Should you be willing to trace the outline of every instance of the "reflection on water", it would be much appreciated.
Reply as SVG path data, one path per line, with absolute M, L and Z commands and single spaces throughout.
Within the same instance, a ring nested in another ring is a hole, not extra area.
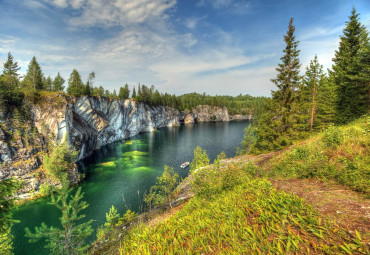
M 200 146 L 207 151 L 212 162 L 220 152 L 224 151 L 228 157 L 234 156 L 236 147 L 240 145 L 243 135 L 243 131 L 249 123 L 245 122 L 218 122 L 216 123 L 200 123 L 193 125 L 163 128 L 153 132 L 141 134 L 129 140 L 115 143 L 105 146 L 96 152 L 90 157 L 79 163 L 80 170 L 86 173 L 86 178 L 80 185 L 84 193 L 84 200 L 89 203 L 89 207 L 83 212 L 86 216 L 85 220 L 94 219 L 94 229 L 105 222 L 105 214 L 113 204 L 122 215 L 128 208 L 137 212 L 142 204 L 141 196 L 155 183 L 157 177 L 162 174 L 164 165 L 172 166 L 183 178 L 187 176 L 189 167 L 181 170 L 180 166 L 183 162 L 192 160 L 193 152 L 196 146 Z M 29 244 L 24 237 L 24 228 L 28 227 L 32 229 L 44 222 L 48 225 L 59 227 L 59 212 L 52 206 L 47 204 L 48 199 L 44 199 L 19 207 L 14 213 L 14 217 L 22 222 L 14 225 L 13 232 L 16 237 L 14 244 L 16 254 L 48 254 L 48 250 L 43 249 L 43 243 Z M 92 241 L 96 236 L 91 236 Z

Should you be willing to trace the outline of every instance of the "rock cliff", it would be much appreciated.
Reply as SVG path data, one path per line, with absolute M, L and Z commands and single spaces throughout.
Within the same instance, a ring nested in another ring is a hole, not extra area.
M 134 136 L 142 132 L 148 131 L 167 126 L 179 125 L 183 118 L 181 112 L 176 109 L 162 106 L 150 107 L 146 104 L 137 102 L 131 99 L 125 100 L 117 100 L 105 98 L 91 97 L 82 97 L 77 99 L 69 98 L 70 102 L 65 98 L 60 107 L 53 107 L 53 109 L 46 109 L 41 105 L 34 106 L 32 110 L 33 115 L 33 119 L 37 128 L 41 130 L 43 126 L 47 127 L 56 139 L 60 140 L 68 132 L 69 143 L 79 150 L 78 160 L 84 158 L 90 155 L 95 150 L 107 144 Z
M 59 94 L 43 96 L 39 103 L 30 106 L 30 121 L 26 122 L 25 134 L 32 136 L 32 144 L 28 143 L 30 139 L 19 136 L 15 138 L 15 129 L 10 122 L 3 121 L 2 126 L 4 130 L 0 128 L 0 179 L 13 176 L 25 180 L 27 185 L 25 192 L 32 190 L 37 190 L 42 182 L 36 173 L 38 168 L 42 165 L 42 154 L 46 151 L 48 140 L 55 141 L 60 141 L 66 136 L 70 145 L 74 146 L 79 151 L 78 159 L 82 159 L 91 155 L 93 151 L 107 144 L 134 136 L 142 132 L 151 131 L 162 127 L 199 122 L 218 121 L 230 121 L 231 118 L 226 107 L 199 106 L 191 110 L 182 112 L 175 108 L 159 106 L 152 107 L 132 99 L 122 100 L 94 97 L 86 97 L 75 98 Z

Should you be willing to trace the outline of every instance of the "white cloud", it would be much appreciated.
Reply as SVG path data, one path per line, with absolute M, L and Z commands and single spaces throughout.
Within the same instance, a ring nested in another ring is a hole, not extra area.
M 126 26 L 130 24 L 138 24 L 157 19 L 163 19 L 167 17 L 166 11 L 172 8 L 176 4 L 176 0 L 96 0 L 45 0 L 48 2 L 58 7 L 63 8 L 69 7 L 75 9 L 80 9 L 81 13 L 79 16 L 71 18 L 70 23 L 76 26 L 87 26 L 85 27 L 100 26 L 108 27 L 115 26 Z
M 211 6 L 215 9 L 226 11 L 230 11 L 235 14 L 242 15 L 240 14 L 245 14 L 250 8 L 250 1 L 246 0 L 202 0 L 197 3 L 197 7 L 201 7 L 207 5 L 207 4 Z

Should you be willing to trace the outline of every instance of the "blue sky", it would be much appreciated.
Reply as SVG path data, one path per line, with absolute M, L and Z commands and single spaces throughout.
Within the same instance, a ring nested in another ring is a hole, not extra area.
M 11 52 L 21 67 L 22 75 L 26 72 L 29 61 L 35 55 L 45 75 L 53 77 L 59 72 L 67 80 L 74 67 L 79 71 L 85 81 L 89 73 L 94 71 L 96 75 L 95 86 L 103 86 L 112 91 L 127 83 L 132 86 L 137 84 L 154 85 L 162 92 L 180 94 L 193 92 L 229 95 L 245 94 L 269 96 L 274 87 L 270 80 L 276 76 L 275 68 L 279 62 L 284 47 L 283 36 L 286 32 L 289 20 L 293 16 L 296 29 L 296 37 L 300 42 L 302 71 L 316 53 L 320 62 L 326 68 L 330 68 L 334 52 L 338 47 L 339 37 L 354 5 L 360 14 L 360 21 L 370 30 L 370 1 L 338 0 L 310 0 L 306 1 L 288 0 L 273 1 L 221 0 L 18 0 L 0 0 L 0 65 L 6 60 L 7 53 Z

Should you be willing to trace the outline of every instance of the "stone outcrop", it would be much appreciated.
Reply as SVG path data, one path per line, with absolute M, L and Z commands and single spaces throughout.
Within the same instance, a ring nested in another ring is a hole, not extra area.
M 230 120 L 250 120 L 252 119 L 252 115 L 247 115 L 238 114 L 230 116 Z

